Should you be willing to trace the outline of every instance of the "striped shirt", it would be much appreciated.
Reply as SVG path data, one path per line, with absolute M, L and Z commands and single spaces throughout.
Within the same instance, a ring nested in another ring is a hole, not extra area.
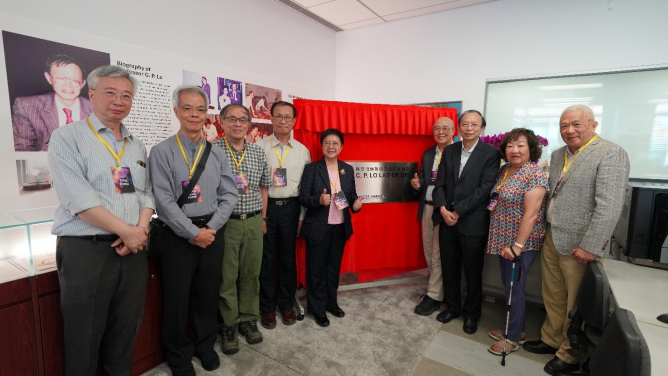
M 221 147 L 225 152 L 233 174 L 237 175 L 237 167 L 235 161 L 241 161 L 240 168 L 241 174 L 246 174 L 248 178 L 249 194 L 239 194 L 237 203 L 232 213 L 236 215 L 246 214 L 256 212 L 262 210 L 264 206 L 259 188 L 259 186 L 269 187 L 271 184 L 271 179 L 265 154 L 262 148 L 254 144 L 244 140 L 244 149 L 246 152 L 244 157 L 244 152 L 240 153 L 230 144 L 229 149 L 225 142 L 225 137 L 214 141 L 213 143 Z M 232 155 L 229 150 L 232 150 Z
M 102 123 L 95 115 L 91 114 L 89 118 L 93 127 L 117 155 L 123 150 L 124 138 L 127 137 L 127 143 L 121 159 L 121 166 L 130 168 L 135 193 L 116 193 L 111 168 L 117 166 L 116 160 L 105 146 L 93 133 L 85 119 L 56 129 L 50 137 L 48 156 L 48 163 L 53 182 L 60 204 L 56 210 L 52 230 L 53 235 L 68 236 L 80 236 L 110 233 L 79 218 L 76 214 L 94 207 L 102 206 L 124 222 L 133 226 L 137 225 L 142 208 L 156 209 L 149 179 L 146 148 L 140 140 L 131 135 L 123 124 L 120 128 L 123 138 L 116 140 L 113 132 Z

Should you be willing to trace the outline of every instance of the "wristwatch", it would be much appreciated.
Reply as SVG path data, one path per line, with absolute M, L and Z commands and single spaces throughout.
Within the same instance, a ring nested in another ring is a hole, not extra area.
M 268 219 L 268 217 L 263 217 L 263 221 L 265 221 L 265 223 Z

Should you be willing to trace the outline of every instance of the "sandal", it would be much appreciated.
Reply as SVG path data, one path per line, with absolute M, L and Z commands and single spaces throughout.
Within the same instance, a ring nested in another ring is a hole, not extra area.
M 505 339 L 504 330 L 500 329 L 492 329 L 488 334 L 490 338 L 497 340 L 501 340 Z M 523 332 L 519 341 L 518 340 L 518 344 L 523 345 L 526 341 L 526 333 Z
M 489 346 L 488 349 L 489 352 L 495 355 L 501 356 L 503 353 L 504 340 L 499 340 L 499 341 Z M 518 342 L 510 340 L 507 340 L 506 351 L 506 355 L 519 350 L 520 346 Z M 501 341 L 501 345 L 497 344 Z

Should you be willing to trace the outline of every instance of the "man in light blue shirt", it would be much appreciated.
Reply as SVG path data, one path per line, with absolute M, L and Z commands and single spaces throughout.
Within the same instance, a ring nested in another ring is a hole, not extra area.
M 100 355 L 103 373 L 117 375 L 131 375 L 135 338 L 142 320 L 148 274 L 146 254 L 142 251 L 147 240 L 148 225 L 155 207 L 149 179 L 145 146 L 127 130 L 121 121 L 129 114 L 139 82 L 124 69 L 117 66 L 103 66 L 92 71 L 88 77 L 89 97 L 93 105 L 93 113 L 86 119 L 69 124 L 54 131 L 51 137 L 48 158 L 49 167 L 60 203 L 56 211 L 52 231 L 58 237 L 56 254 L 61 293 L 61 309 L 64 321 L 65 366 L 67 375 L 93 375 Z

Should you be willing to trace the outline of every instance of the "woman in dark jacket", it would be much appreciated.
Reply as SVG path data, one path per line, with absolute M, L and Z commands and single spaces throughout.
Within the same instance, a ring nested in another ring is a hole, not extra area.
M 340 131 L 335 129 L 326 129 L 321 136 L 324 158 L 305 166 L 301 181 L 299 198 L 301 205 L 307 208 L 300 236 L 306 239 L 307 289 L 308 311 L 313 314 L 318 325 L 325 327 L 330 323 L 325 313 L 326 310 L 336 317 L 342 317 L 346 314 L 337 304 L 337 294 L 341 262 L 345 244 L 352 234 L 351 210 L 354 214 L 361 209 L 363 197 L 357 197 L 353 167 L 337 159 L 342 149 L 344 137 Z

